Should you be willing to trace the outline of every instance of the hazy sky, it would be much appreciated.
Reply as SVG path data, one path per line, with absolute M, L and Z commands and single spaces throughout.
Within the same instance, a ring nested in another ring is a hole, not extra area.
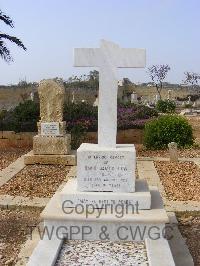
M 200 0 L 154 0 L 0 0 L 0 9 L 12 17 L 15 23 L 15 28 L 11 29 L 3 23 L 0 24 L 0 30 L 21 38 L 28 50 L 25 52 L 14 45 L 9 45 L 15 61 L 9 65 L 0 58 L 0 84 L 5 84 L 16 83 L 25 78 L 28 81 L 38 81 L 45 78 L 61 77 L 65 79 L 74 74 L 87 73 L 90 68 L 73 68 L 73 47 L 98 47 L 100 38 L 115 42 L 124 47 L 146 48 L 147 54 L 147 67 L 153 64 L 157 64 L 166 63 L 170 65 L 171 70 L 167 80 L 171 82 L 181 82 L 184 77 L 184 71 L 189 71 L 200 72 Z M 147 69 L 124 69 L 119 71 L 119 80 L 121 76 L 128 77 L 134 82 L 140 82 L 149 80 Z

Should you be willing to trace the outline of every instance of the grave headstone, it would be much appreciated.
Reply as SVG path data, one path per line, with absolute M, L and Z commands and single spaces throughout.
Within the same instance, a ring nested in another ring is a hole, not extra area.
M 98 145 L 92 144 L 82 144 L 77 151 L 77 163 L 78 167 L 77 171 L 78 181 L 78 189 L 82 191 L 122 191 L 131 192 L 135 191 L 135 149 L 134 145 L 116 145 L 117 123 L 117 95 L 118 85 L 117 68 L 134 67 L 145 67 L 145 50 L 141 49 L 120 48 L 118 45 L 102 40 L 100 48 L 85 48 L 75 49 L 75 66 L 99 66 L 99 97 L 98 120 Z
M 138 98 L 137 93 L 133 91 L 131 95 L 131 103 L 138 103 Z
M 32 92 L 31 91 L 30 96 L 31 101 L 34 101 L 34 92 Z
M 171 101 L 172 99 L 172 90 L 168 90 L 168 95 L 167 99 Z
M 75 103 L 75 92 L 73 90 L 72 95 L 72 103 Z
M 177 143 L 173 142 L 172 142 L 168 144 L 170 159 L 171 162 L 178 162 L 178 156 Z
M 75 157 L 70 157 L 71 149 L 71 135 L 66 133 L 66 123 L 63 119 L 64 97 L 64 86 L 61 84 L 53 80 L 44 80 L 40 82 L 38 90 L 40 102 L 40 120 L 37 125 L 38 125 L 38 135 L 34 136 L 33 141 L 33 154 L 25 157 L 25 164 L 34 163 L 40 161 L 43 163 L 57 163 L 57 164 L 65 162 L 64 164 L 69 164 L 66 160 L 68 158 L 61 158 L 60 155 L 68 155 L 69 163 L 73 165 L 75 162 Z
M 99 100 L 97 95 L 96 98 L 93 104 L 94 107 L 97 107 L 99 104 Z
M 157 103 L 160 99 L 160 95 L 158 94 L 156 94 L 155 99 L 155 103 Z
M 37 265 L 48 251 L 50 245 L 54 248 L 54 243 L 58 243 L 57 246 L 61 246 L 62 238 L 87 240 L 134 241 L 144 241 L 150 237 L 149 232 L 156 227 L 156 238 L 159 230 L 161 239 L 165 242 L 164 235 L 165 223 L 170 222 L 162 203 L 158 190 L 154 189 L 150 191 L 146 180 L 135 179 L 135 166 L 136 162 L 135 149 L 134 145 L 120 145 L 116 144 L 116 130 L 117 118 L 116 114 L 117 104 L 117 80 L 116 67 L 145 67 L 145 51 L 141 49 L 127 49 L 121 48 L 117 45 L 103 40 L 100 48 L 85 48 L 75 49 L 75 66 L 98 66 L 100 71 L 99 101 L 98 112 L 99 117 L 98 126 L 98 144 L 82 144 L 77 151 L 77 178 L 73 178 L 67 182 L 62 191 L 55 194 L 46 207 L 42 214 L 45 225 L 49 231 L 54 231 L 53 235 L 49 241 L 41 240 L 35 250 L 29 261 L 29 266 Z M 118 210 L 117 206 L 124 212 L 118 217 Z M 61 238 L 60 242 L 56 239 L 58 230 Z M 168 259 L 173 260 L 168 249 Z M 135 233 L 138 229 L 143 235 Z M 82 208 L 81 212 L 77 210 L 78 206 Z M 131 232 L 128 231 L 130 227 Z

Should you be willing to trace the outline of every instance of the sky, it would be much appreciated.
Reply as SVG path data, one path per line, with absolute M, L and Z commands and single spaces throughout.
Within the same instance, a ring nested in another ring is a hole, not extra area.
M 27 48 L 26 52 L 14 45 L 8 44 L 15 62 L 8 64 L 0 58 L 0 85 L 14 84 L 22 80 L 29 82 L 38 81 L 49 78 L 59 77 L 65 80 L 74 75 L 79 75 L 90 72 L 91 68 L 81 68 L 73 67 L 73 48 L 78 47 L 99 47 L 101 38 L 118 43 L 121 47 L 140 48 L 146 48 L 147 61 L 146 68 L 142 69 L 119 69 L 119 80 L 123 77 L 128 77 L 134 82 L 148 82 L 150 79 L 147 71 L 148 67 L 154 64 L 168 64 L 171 68 L 166 81 L 176 83 L 182 83 L 185 71 L 192 71 L 200 73 L 200 0 L 154 0 L 0 0 L 0 9 L 14 19 L 15 26 L 14 30 L 0 22 L 0 31 L 19 37 Z

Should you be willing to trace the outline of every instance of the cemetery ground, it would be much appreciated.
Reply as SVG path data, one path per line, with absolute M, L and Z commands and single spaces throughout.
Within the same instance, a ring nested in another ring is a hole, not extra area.
M 54 165 L 30 165 L 28 166 L 22 165 L 19 171 L 14 173 L 12 177 L 0 186 L 0 230 L 1 234 L 0 245 L 0 265 L 14 265 L 18 262 L 23 264 L 30 255 L 25 253 L 18 258 L 21 249 L 23 250 L 24 245 L 30 238 L 30 230 L 29 226 L 34 226 L 40 223 L 40 214 L 47 203 L 56 191 L 60 190 L 63 184 L 67 182 L 67 179 L 76 175 L 76 167 Z M 138 178 L 146 178 L 151 186 L 158 186 L 163 198 L 165 207 L 169 214 L 173 212 L 177 215 L 178 227 L 186 243 L 193 258 L 195 265 L 200 265 L 199 245 L 200 231 L 200 173 L 199 169 L 200 165 L 200 149 L 197 145 L 193 148 L 179 150 L 179 162 L 169 162 L 169 154 L 167 150 L 155 151 L 146 150 L 142 145 L 136 145 L 138 159 L 137 162 L 137 168 Z M 19 148 L 7 148 L 7 150 L 3 149 L 1 153 L 1 162 L 2 168 L 1 173 L 10 167 L 14 168 L 12 163 L 19 157 L 26 153 L 29 149 Z

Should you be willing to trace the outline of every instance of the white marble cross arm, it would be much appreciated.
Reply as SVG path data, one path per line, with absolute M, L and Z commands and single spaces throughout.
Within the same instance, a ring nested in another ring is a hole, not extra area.
M 98 67 L 99 57 L 100 55 L 99 50 L 101 49 L 97 48 L 74 48 L 74 66 L 77 67 Z

